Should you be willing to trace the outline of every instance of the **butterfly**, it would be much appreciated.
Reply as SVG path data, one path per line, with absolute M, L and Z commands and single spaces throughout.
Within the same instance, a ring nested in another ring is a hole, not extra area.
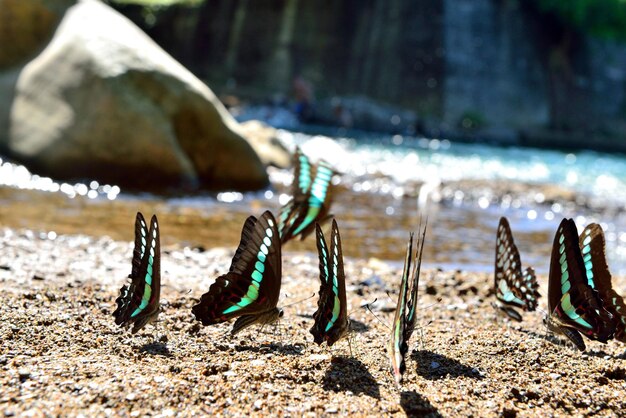
M 282 244 L 299 235 L 303 241 L 315 228 L 315 222 L 323 222 L 333 216 L 328 214 L 331 203 L 330 182 L 335 172 L 326 161 L 319 161 L 316 165 L 310 162 L 309 158 L 296 147 L 295 158 L 295 172 L 292 187 L 292 199 L 281 208 L 279 219 L 279 228 Z
M 496 302 L 494 306 L 504 312 L 511 318 L 517 321 L 522 321 L 522 316 L 513 307 L 521 308 L 526 311 L 535 311 L 539 297 L 538 286 L 534 270 L 530 266 L 522 272 L 521 262 L 519 252 L 515 244 L 507 218 L 501 216 L 497 231 L 495 265 L 495 282 Z
M 612 288 L 611 277 L 606 260 L 605 249 L 605 240 L 604 233 L 600 225 L 592 223 L 584 229 L 579 238 L 579 244 L 585 267 L 588 283 L 592 287 L 597 290 L 604 304 L 605 309 L 611 313 L 616 320 L 616 331 L 614 337 L 617 340 L 626 343 L 626 305 L 622 297 Z
M 410 236 L 407 247 L 399 294 L 388 347 L 391 364 L 391 370 L 398 385 L 402 383 L 403 375 L 406 368 L 405 361 L 405 357 L 408 350 L 408 343 L 416 325 L 416 312 L 418 293 L 418 288 L 422 257 L 426 231 L 425 225 L 420 240 L 419 235 L 415 254 L 413 250 L 414 234 L 410 232 Z M 410 267 L 414 264 L 413 269 Z
M 230 335 L 234 335 L 253 324 L 267 325 L 274 322 L 283 316 L 283 311 L 277 307 L 281 283 L 281 245 L 276 221 L 271 212 L 266 210 L 259 219 L 252 216 L 247 218 L 242 230 L 240 243 L 232 260 L 229 272 L 217 278 L 206 293 L 202 295 L 200 302 L 192 307 L 193 315 L 206 326 L 224 322 L 237 317 Z
M 612 337 L 615 330 L 614 317 L 602 307 L 603 303 L 597 291 L 589 284 L 584 262 L 579 246 L 579 239 L 576 225 L 572 219 L 563 219 L 556 232 L 552 249 L 549 277 L 548 294 L 548 305 L 549 311 L 544 321 L 550 330 L 564 335 L 570 339 L 581 352 L 586 348 L 581 333 L 588 338 L 606 343 Z
M 149 230 L 143 216 L 139 211 L 136 216 L 135 227 L 135 240 L 130 278 L 131 282 L 129 286 L 125 285 L 120 289 L 120 295 L 116 300 L 117 308 L 113 314 L 116 324 L 126 327 L 133 323 L 133 335 L 140 330 L 147 324 L 156 320 L 160 310 L 160 249 L 158 220 L 154 214 L 151 219 Z
M 349 322 L 347 314 L 347 308 L 345 284 L 345 278 L 340 233 L 336 222 L 333 218 L 331 232 L 330 251 L 328 247 L 320 225 L 316 222 L 316 237 L 319 260 L 320 276 L 321 283 L 319 293 L 318 308 L 313 317 L 315 321 L 310 331 L 314 338 L 314 342 L 319 345 L 326 341 L 329 347 L 347 334 L 349 327 Z

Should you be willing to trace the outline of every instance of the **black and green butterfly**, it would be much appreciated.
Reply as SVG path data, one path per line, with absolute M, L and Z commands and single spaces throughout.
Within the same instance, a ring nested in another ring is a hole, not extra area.
M 494 306 L 516 321 L 521 321 L 523 316 L 513 308 L 521 308 L 525 311 L 532 311 L 536 309 L 539 296 L 538 285 L 534 271 L 531 266 L 522 271 L 519 252 L 514 242 L 508 220 L 501 216 L 497 231 L 495 258 L 495 291 L 497 300 Z
M 399 294 L 389 342 L 388 349 L 391 365 L 391 370 L 398 385 L 402 383 L 403 375 L 406 368 L 405 361 L 405 357 L 408 350 L 408 343 L 416 325 L 416 313 L 418 293 L 418 288 L 422 257 L 426 231 L 426 226 L 425 224 L 420 240 L 419 235 L 415 253 L 413 251 L 414 234 L 410 232 L 410 237 L 408 242 Z
M 604 308 L 611 313 L 616 320 L 616 329 L 614 337 L 617 340 L 626 343 L 626 305 L 622 297 L 612 288 L 612 278 L 606 260 L 604 232 L 599 224 L 591 223 L 584 229 L 579 238 L 579 244 L 585 267 L 588 284 L 596 290 L 597 290 L 603 302 Z
M 315 164 L 311 163 L 308 157 L 301 152 L 299 148 L 296 148 L 294 165 L 295 169 L 294 178 L 292 186 L 292 199 L 281 208 L 279 219 L 279 228 L 282 244 L 299 235 L 302 241 L 315 229 L 315 222 L 321 223 L 333 216 L 328 214 L 331 203 L 331 180 L 335 172 L 328 163 L 322 160 Z
M 242 230 L 240 243 L 232 260 L 229 272 L 217 278 L 206 293 L 202 295 L 199 303 L 192 307 L 193 315 L 206 326 L 224 322 L 237 317 L 230 335 L 234 335 L 253 324 L 267 325 L 274 322 L 283 315 L 282 309 L 277 308 L 281 283 L 281 245 L 276 221 L 271 212 L 267 211 L 258 219 L 253 216 L 248 217 Z
M 160 255 L 159 230 L 157 218 L 153 214 L 149 230 L 143 216 L 139 211 L 136 216 L 135 229 L 135 241 L 130 278 L 131 282 L 129 286 L 125 285 L 120 289 L 120 295 L 116 300 L 117 308 L 113 314 L 116 324 L 126 327 L 134 323 L 132 333 L 135 334 L 147 324 L 156 320 L 160 310 Z
M 326 341 L 329 347 L 345 336 L 349 329 L 347 310 L 344 269 L 340 235 L 336 221 L 333 218 L 330 243 L 330 251 L 319 224 L 315 224 L 321 283 L 320 287 L 317 311 L 312 315 L 315 321 L 310 331 L 314 338 L 314 342 L 319 345 Z
M 546 324 L 550 330 L 564 335 L 570 339 L 580 351 L 584 351 L 586 347 L 581 334 L 590 339 L 606 343 L 613 335 L 615 331 L 615 322 L 613 316 L 603 308 L 603 304 L 599 294 L 589 283 L 582 255 L 579 246 L 579 239 L 576 225 L 572 219 L 563 219 L 558 228 L 554 240 L 550 266 L 548 292 L 548 305 L 549 311 L 545 319 Z

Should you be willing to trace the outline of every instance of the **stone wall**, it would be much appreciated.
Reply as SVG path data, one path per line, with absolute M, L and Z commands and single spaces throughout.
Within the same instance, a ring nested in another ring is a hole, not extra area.
M 416 112 L 422 121 L 452 131 L 487 127 L 512 132 L 521 132 L 536 129 L 552 129 L 567 133 L 573 130 L 586 130 L 613 135 L 623 133 L 626 108 L 626 46 L 577 35 L 567 49 L 559 50 L 554 22 L 542 16 L 526 2 L 518 0 L 319 0 L 207 0 L 203 5 L 192 7 L 173 7 L 156 13 L 156 25 L 142 25 L 156 41 L 219 91 L 259 98 L 289 96 L 293 77 L 300 74 L 314 85 L 317 98 L 362 96 L 386 104 L 403 107 Z M 143 19 L 138 8 L 116 6 L 141 25 Z
M 444 17 L 445 44 L 446 56 L 445 60 L 444 119 L 449 125 L 460 125 L 466 117 L 465 123 L 472 123 L 471 119 L 480 119 L 480 123 L 498 127 L 517 128 L 547 124 L 549 117 L 546 88 L 547 80 L 535 41 L 536 37 L 528 17 L 521 11 L 518 3 L 513 1 L 496 2 L 492 0 L 446 0 Z

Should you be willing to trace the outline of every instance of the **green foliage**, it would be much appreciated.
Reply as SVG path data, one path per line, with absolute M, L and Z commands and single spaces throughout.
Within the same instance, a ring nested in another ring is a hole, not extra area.
M 205 0 L 109 0 L 114 3 L 127 4 L 133 4 L 152 7 L 161 7 L 179 4 L 188 5 L 196 5 L 201 3 Z
M 572 26 L 577 30 L 597 36 L 612 39 L 626 40 L 626 0 L 533 0 L 538 4 L 540 10 L 547 13 L 553 13 L 563 19 L 564 23 Z
M 473 110 L 466 110 L 462 115 L 459 122 L 459 127 L 465 130 L 470 130 L 481 129 L 487 126 L 486 120 L 483 114 L 477 111 Z

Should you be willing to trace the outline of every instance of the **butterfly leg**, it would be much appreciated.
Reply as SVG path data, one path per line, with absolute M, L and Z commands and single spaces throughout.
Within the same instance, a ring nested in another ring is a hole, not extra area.
M 348 343 L 350 355 L 350 357 L 353 357 L 352 350 L 351 342 L 352 338 L 350 334 L 349 333 L 347 340 L 348 338 Z
M 277 332 L 280 337 L 280 341 L 281 345 L 284 345 L 284 332 L 282 331 L 281 330 L 282 325 L 279 319 L 278 321 L 274 322 L 274 334 L 275 336 Z
M 232 338 L 232 332 L 227 330 L 220 335 L 221 339 L 224 339 L 228 337 Z

